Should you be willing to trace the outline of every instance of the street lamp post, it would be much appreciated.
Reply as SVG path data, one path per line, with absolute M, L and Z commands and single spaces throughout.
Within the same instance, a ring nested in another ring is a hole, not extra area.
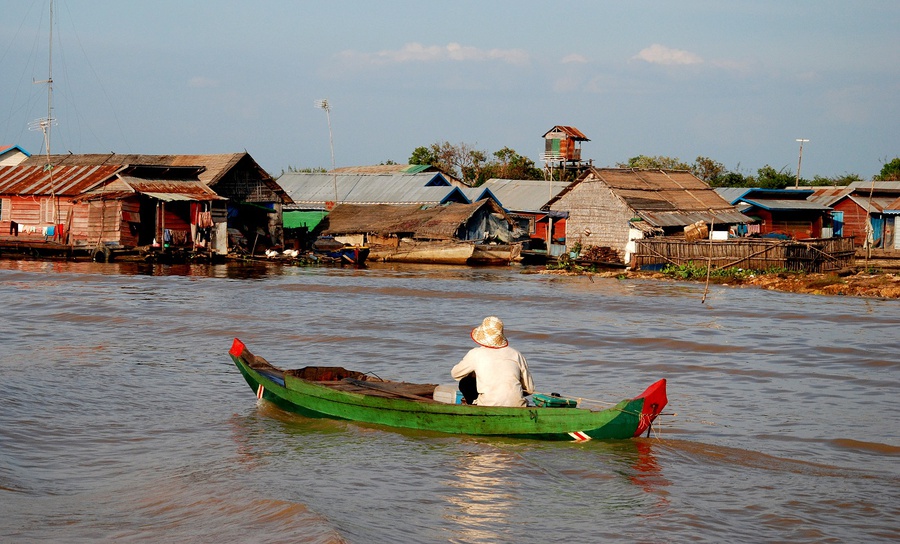
M 795 140 L 800 143 L 798 161 L 798 167 L 796 177 L 795 185 L 795 189 L 799 188 L 800 171 L 802 162 L 802 155 L 803 145 L 805 142 L 809 142 L 809 139 L 804 139 L 800 138 Z
M 336 180 L 335 164 L 333 144 L 333 138 L 330 120 L 330 105 L 327 99 L 323 99 L 315 101 L 315 107 L 325 110 L 328 125 L 332 167 L 332 173 L 335 204 L 338 202 L 338 194 Z

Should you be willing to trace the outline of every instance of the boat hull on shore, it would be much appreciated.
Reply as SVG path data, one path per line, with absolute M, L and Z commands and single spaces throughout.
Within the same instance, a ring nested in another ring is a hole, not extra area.
M 402 241 L 397 247 L 384 246 L 372 247 L 369 256 L 370 260 L 382 262 L 397 262 L 427 264 L 467 265 L 504 265 L 520 261 L 521 246 L 517 244 L 510 244 L 494 245 L 463 241 L 459 242 L 440 242 Z

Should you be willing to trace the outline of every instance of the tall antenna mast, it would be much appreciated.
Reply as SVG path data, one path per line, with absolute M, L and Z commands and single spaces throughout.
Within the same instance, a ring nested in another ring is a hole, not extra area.
M 323 99 L 315 101 L 315 106 L 325 111 L 329 130 L 329 138 L 331 154 L 332 168 L 332 175 L 334 190 L 335 205 L 338 203 L 338 193 L 336 179 L 335 164 L 332 132 L 330 120 L 330 111 L 331 107 L 327 99 Z
M 41 130 L 43 134 L 46 153 L 47 164 L 45 168 L 49 176 L 49 182 L 51 194 L 54 204 L 54 224 L 58 224 L 60 218 L 59 201 L 54 188 L 52 166 L 50 161 L 51 153 L 50 143 L 51 141 L 51 129 L 56 120 L 52 117 L 52 85 L 53 81 L 52 74 L 53 30 L 53 7 L 54 1 L 49 1 L 49 21 L 48 70 L 48 76 L 47 80 L 39 81 L 35 81 L 34 84 L 47 84 L 48 92 L 47 113 L 47 117 L 36 120 L 29 124 L 30 130 Z
M 48 60 L 48 77 L 47 81 L 48 91 L 48 98 L 47 117 L 48 121 L 52 121 L 52 86 L 53 82 L 52 73 L 53 30 L 53 10 L 54 2 L 50 0 L 49 5 Z M 50 149 L 50 131 L 51 133 L 50 123 L 48 123 L 46 131 L 46 146 L 48 161 L 49 165 Z

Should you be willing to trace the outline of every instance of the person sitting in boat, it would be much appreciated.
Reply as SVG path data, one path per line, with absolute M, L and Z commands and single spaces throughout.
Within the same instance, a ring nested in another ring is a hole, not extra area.
M 517 350 L 509 346 L 508 340 L 504 334 L 502 321 L 497 316 L 489 316 L 477 327 L 472 330 L 471 337 L 480 346 L 470 350 L 465 356 L 451 371 L 452 377 L 460 382 L 459 387 L 467 403 L 482 406 L 499 406 L 522 407 L 526 406 L 524 395 L 534 393 L 534 387 L 525 357 Z

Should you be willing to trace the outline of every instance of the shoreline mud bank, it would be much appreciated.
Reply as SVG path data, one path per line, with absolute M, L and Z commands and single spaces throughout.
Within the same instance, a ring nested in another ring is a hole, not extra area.
M 787 273 L 759 274 L 736 278 L 710 278 L 710 284 L 735 287 L 755 287 L 763 289 L 795 293 L 834 296 L 850 296 L 889 299 L 900 299 L 900 274 L 892 272 L 873 273 L 869 272 L 857 272 L 853 273 Z M 560 270 L 544 270 L 541 274 L 562 275 L 586 275 L 596 277 L 626 279 L 649 279 L 671 281 L 686 281 L 696 283 L 706 283 L 702 280 L 677 278 L 659 272 L 625 271 L 588 272 Z

